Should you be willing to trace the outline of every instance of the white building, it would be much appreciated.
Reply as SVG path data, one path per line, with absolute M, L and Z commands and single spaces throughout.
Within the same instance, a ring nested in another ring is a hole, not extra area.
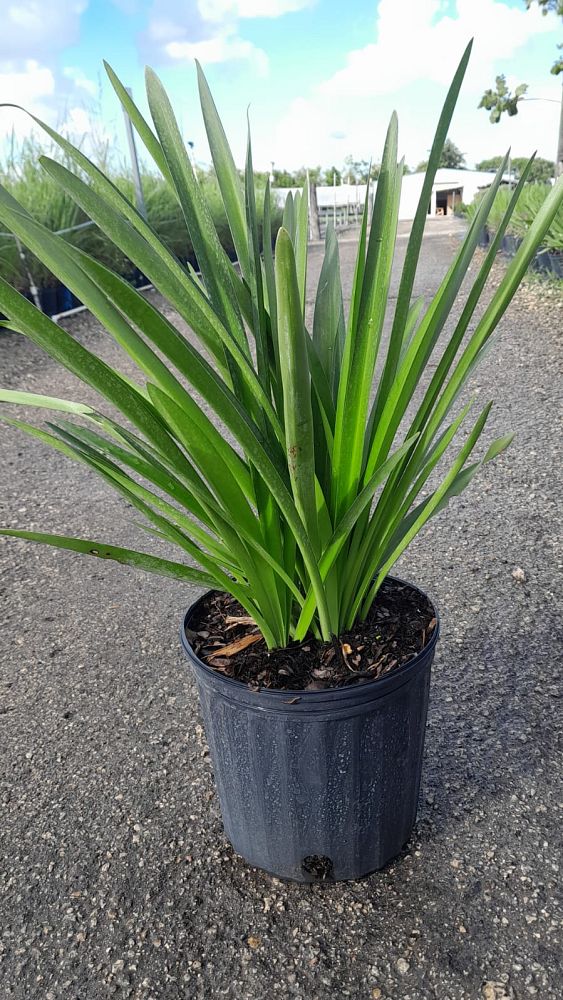
M 428 215 L 448 215 L 462 202 L 469 205 L 480 190 L 489 187 L 495 176 L 494 172 L 489 172 L 449 168 L 439 168 L 436 173 L 428 208 Z M 365 198 L 366 185 L 341 184 L 334 186 L 317 186 L 317 199 L 320 215 L 330 217 L 333 212 L 341 225 L 344 219 L 353 221 L 357 206 L 361 214 Z M 425 174 L 421 172 L 403 175 L 399 213 L 399 220 L 410 220 L 414 217 L 422 189 Z M 287 189 L 277 188 L 272 191 L 280 205 L 284 204 L 289 191 L 296 192 L 298 188 Z M 373 197 L 377 185 L 376 181 L 369 190 Z M 505 174 L 502 183 L 508 183 L 509 179 Z
M 461 203 L 470 204 L 478 192 L 489 187 L 495 176 L 494 172 L 447 168 L 439 168 L 437 171 L 428 208 L 428 215 L 447 215 L 454 211 L 455 206 Z M 400 219 L 409 220 L 414 218 L 421 192 L 424 179 L 424 172 L 403 176 L 399 214 Z M 507 174 L 503 178 L 503 183 L 508 183 L 509 179 Z

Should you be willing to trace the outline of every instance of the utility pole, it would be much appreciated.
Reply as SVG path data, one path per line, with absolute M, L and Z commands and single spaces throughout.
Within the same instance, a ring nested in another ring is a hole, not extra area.
M 563 174 L 563 81 L 562 84 L 562 94 L 560 114 L 559 127 L 558 143 L 557 156 L 555 166 L 555 174 L 556 178 Z
M 321 240 L 321 235 L 316 185 L 309 177 L 309 210 L 310 220 L 311 238 L 314 240 Z
M 194 153 L 194 141 L 188 140 L 186 144 L 189 150 L 189 156 L 195 176 L 197 177 L 197 170 Z
M 135 192 L 135 198 L 138 211 L 146 220 L 147 214 L 142 187 L 139 165 L 132 123 L 130 118 L 125 109 L 124 112 L 125 125 L 131 161 L 133 180 Z M 126 88 L 128 95 L 132 98 L 132 92 L 131 88 Z
M 333 171 L 333 224 L 336 231 L 337 225 L 337 204 L 336 181 L 336 173 L 337 172 Z

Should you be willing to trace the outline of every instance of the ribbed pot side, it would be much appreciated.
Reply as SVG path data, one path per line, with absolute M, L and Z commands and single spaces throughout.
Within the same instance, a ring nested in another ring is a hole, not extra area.
M 225 831 L 235 851 L 253 865 L 277 876 L 303 882 L 334 881 L 360 878 L 385 866 L 407 843 L 415 820 L 420 783 L 431 668 L 439 630 L 438 624 L 427 647 L 404 666 L 375 681 L 349 687 L 312 691 L 251 691 L 245 684 L 226 678 L 203 663 L 194 653 L 184 632 L 199 601 L 186 614 L 181 633 L 183 647 L 194 670 L 213 766 Z

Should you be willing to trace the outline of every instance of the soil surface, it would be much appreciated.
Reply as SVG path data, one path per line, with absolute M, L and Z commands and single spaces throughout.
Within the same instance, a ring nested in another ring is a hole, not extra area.
M 407 662 L 419 653 L 431 639 L 437 624 L 434 609 L 424 594 L 407 584 L 389 579 L 384 582 L 364 622 L 357 622 L 354 628 L 328 642 L 310 638 L 302 642 L 294 642 L 284 648 L 268 650 L 257 627 L 238 602 L 230 595 L 212 591 L 201 601 L 185 633 L 197 655 L 217 672 L 255 688 L 298 690 L 320 690 L 375 680 Z

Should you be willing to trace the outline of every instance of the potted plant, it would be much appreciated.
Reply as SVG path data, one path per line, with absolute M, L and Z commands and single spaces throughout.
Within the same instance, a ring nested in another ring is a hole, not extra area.
M 468 227 L 466 237 L 431 303 L 411 299 L 433 181 L 469 56 L 468 46 L 445 100 L 409 240 L 389 335 L 384 337 L 403 168 L 398 159 L 397 117 L 390 118 L 370 224 L 366 197 L 348 318 L 344 316 L 336 236 L 329 228 L 311 326 L 305 326 L 308 223 L 308 188 L 285 203 L 284 222 L 272 252 L 269 188 L 263 203 L 263 258 L 260 249 L 250 139 L 242 182 L 203 74 L 198 66 L 200 98 L 212 156 L 239 266 L 234 268 L 223 249 L 162 84 L 147 70 L 147 93 L 153 124 L 149 126 L 110 67 L 109 77 L 134 126 L 183 211 L 200 272 L 178 262 L 127 198 L 82 153 L 46 124 L 42 126 L 79 170 L 43 157 L 43 168 L 149 280 L 197 337 L 197 347 L 165 313 L 110 269 L 40 226 L 6 191 L 0 191 L 0 219 L 95 315 L 140 370 L 136 381 L 111 368 L 1 280 L 0 307 L 11 324 L 101 395 L 111 413 L 81 403 L 4 389 L 1 400 L 59 412 L 43 429 L 6 416 L 5 420 L 94 470 L 140 512 L 158 545 L 177 546 L 177 559 L 93 540 L 5 528 L 2 534 L 34 540 L 196 583 L 208 591 L 187 611 L 181 637 L 196 677 L 227 834 L 236 849 L 254 865 L 299 880 L 356 878 L 385 865 L 406 843 L 415 819 L 431 665 L 438 634 L 437 612 L 424 593 L 388 574 L 419 530 L 470 482 L 481 466 L 507 448 L 511 435 L 494 440 L 475 458 L 491 404 L 475 415 L 444 472 L 440 461 L 469 416 L 472 402 L 456 407 L 461 390 L 491 343 L 491 337 L 563 199 L 561 180 L 545 200 L 491 300 L 472 328 L 473 316 L 530 166 L 524 170 L 452 329 L 445 330 L 506 167 L 506 157 Z M 379 354 L 380 363 L 373 403 L 370 395 Z

